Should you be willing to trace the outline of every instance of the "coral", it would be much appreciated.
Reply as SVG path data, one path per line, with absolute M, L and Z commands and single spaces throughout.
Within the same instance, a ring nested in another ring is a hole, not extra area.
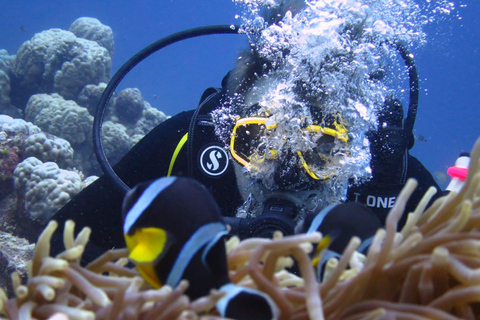
M 114 45 L 113 33 L 111 28 L 107 26 L 102 24 L 98 19 L 87 17 L 82 17 L 74 21 L 71 25 L 69 31 L 73 33 L 78 37 L 94 41 L 107 50 L 111 56 L 113 55 Z
M 90 84 L 97 84 L 101 82 L 105 82 L 109 80 L 111 69 L 111 59 L 106 49 L 98 45 L 93 41 L 77 38 L 75 44 L 70 50 L 69 55 L 73 58 L 63 63 L 61 69 L 55 73 L 54 82 L 54 91 L 57 92 L 67 99 L 76 99 L 78 95 L 85 85 Z
M 128 152 L 128 151 L 133 145 L 130 144 L 130 139 L 126 131 L 126 127 L 118 123 L 114 123 L 110 121 L 106 121 L 103 125 L 103 131 L 102 140 L 104 148 L 105 153 L 110 163 L 114 164 L 124 155 Z
M 89 160 L 93 151 L 93 145 L 91 141 L 93 118 L 87 108 L 79 106 L 75 101 L 65 100 L 62 96 L 55 94 L 36 94 L 29 99 L 25 111 L 25 116 L 27 120 L 32 122 L 46 132 L 67 140 L 75 150 L 74 165 L 88 175 L 97 172 L 98 165 Z M 116 162 L 137 142 L 154 127 L 167 119 L 164 113 L 153 108 L 143 100 L 139 91 L 135 89 L 126 89 L 119 95 L 120 99 L 114 99 L 116 108 L 103 124 L 102 137 L 106 155 L 111 162 Z M 96 106 L 103 90 L 103 85 L 92 85 L 84 88 L 78 100 L 89 108 Z M 133 116 L 134 112 L 131 110 L 136 110 L 137 116 Z M 125 107 L 119 112 L 120 105 Z M 127 123 L 125 119 L 130 119 Z
M 16 91 L 18 103 L 17 107 L 23 107 L 27 99 L 33 94 L 41 92 L 49 93 L 53 91 L 55 73 L 60 70 L 64 62 L 71 59 L 69 52 L 71 48 L 75 45 L 76 39 L 75 35 L 70 32 L 58 29 L 50 29 L 37 34 L 30 40 L 23 43 L 17 53 L 15 63 L 14 71 Z
M 0 49 L 0 70 L 4 71 L 6 73 L 10 72 L 12 70 L 14 61 L 15 60 L 15 56 L 11 55 L 8 54 L 7 50 L 3 49 Z
M 18 108 L 23 108 L 31 95 L 38 93 L 48 93 L 57 92 L 69 99 L 75 99 L 86 84 L 96 84 L 107 81 L 110 75 L 111 67 L 111 58 L 107 50 L 95 42 L 77 37 L 71 32 L 58 29 L 50 29 L 37 34 L 30 40 L 24 43 L 17 52 L 13 73 L 14 77 L 11 82 L 13 102 Z
M 158 125 L 169 118 L 161 111 L 150 106 L 151 105 L 147 102 L 144 103 L 144 108 L 142 117 L 138 120 L 133 129 L 133 135 L 140 135 L 144 136 L 151 130 Z
M 13 177 L 12 179 L 13 172 L 18 163 L 22 160 L 22 155 L 25 145 L 25 140 L 32 134 L 40 132 L 39 128 L 30 123 L 20 119 L 14 119 L 5 115 L 0 115 L 0 199 L 13 191 Z
M 19 164 L 14 172 L 15 182 L 15 187 L 22 191 L 25 190 L 25 208 L 30 214 L 34 218 L 46 221 L 52 216 L 74 196 L 82 190 L 83 186 L 80 176 L 77 172 L 60 169 L 56 163 L 52 162 L 47 162 L 43 163 L 39 160 L 33 157 L 29 157 Z
M 107 84 L 103 82 L 97 85 L 91 84 L 84 87 L 78 96 L 76 101 L 78 105 L 85 108 L 89 111 L 90 115 L 94 116 L 99 102 L 102 95 L 107 85 Z
M 34 157 L 29 157 L 20 163 L 17 167 L 15 171 L 15 177 L 14 181 L 16 189 L 24 189 L 26 186 L 30 178 L 35 167 L 42 164 L 42 161 L 41 161 Z
M 85 186 L 86 187 L 87 187 L 92 183 L 100 177 L 97 176 L 89 176 L 83 180 L 83 182 Z
M 128 123 L 135 123 L 142 115 L 144 108 L 144 101 L 142 96 L 140 92 L 137 88 L 128 88 L 123 90 L 116 96 L 114 104 L 115 115 L 118 117 L 121 122 Z
M 16 237 L 10 234 L 0 231 L 0 283 L 7 284 L 9 283 L 10 275 L 15 272 L 21 279 L 26 280 L 27 272 L 27 262 L 32 259 L 35 245 L 30 243 L 25 239 Z M 9 284 L 6 288 L 9 295 L 13 295 L 13 287 Z
M 73 150 L 68 141 L 50 134 L 46 134 L 42 132 L 41 133 L 31 134 L 25 141 L 24 157 L 35 157 L 44 162 L 49 161 L 54 161 L 61 167 L 67 167 L 71 165 L 73 160 Z
M 38 94 L 32 96 L 29 100 L 25 111 L 26 119 L 32 122 L 38 126 L 44 131 L 65 139 L 73 145 L 84 143 L 91 140 L 91 133 L 93 122 L 93 118 L 85 108 L 79 106 L 73 101 L 63 99 L 60 95 L 56 94 L 49 95 L 47 94 Z
M 8 147 L 0 150 L 0 199 L 12 192 L 13 182 L 12 178 L 13 172 L 17 165 L 21 160 L 19 155 L 19 151 L 17 147 L 8 148 Z
M 32 124 L 21 119 L 13 119 L 12 117 L 5 115 L 0 115 L 0 143 L 2 147 L 17 147 L 23 150 L 24 142 L 25 139 L 32 134 L 41 132 L 40 128 Z
M 340 259 L 333 258 L 327 261 L 321 282 L 317 279 L 310 255 L 314 245 L 321 240 L 321 234 L 315 233 L 286 237 L 276 234 L 273 239 L 248 239 L 241 242 L 234 237 L 227 242 L 228 264 L 231 281 L 241 286 L 257 288 L 270 296 L 280 310 L 282 319 L 462 319 L 474 319 L 479 313 L 479 279 L 480 257 L 477 243 L 480 235 L 480 138 L 471 155 L 471 165 L 465 185 L 461 191 L 438 199 L 425 211 L 426 206 L 435 191 L 429 190 L 401 230 L 397 230 L 397 223 L 416 184 L 412 179 L 408 181 L 388 216 L 385 229 L 378 230 L 366 256 L 355 253 L 361 241 L 353 237 Z M 214 290 L 207 296 L 191 302 L 184 292 L 188 284 L 183 281 L 174 289 L 167 286 L 154 290 L 144 284 L 138 273 L 126 265 L 125 257 L 129 254 L 126 249 L 111 250 L 85 267 L 80 266 L 79 262 L 90 233 L 86 227 L 74 239 L 74 222 L 68 221 L 65 226 L 64 241 L 66 250 L 55 258 L 49 257 L 50 239 L 57 226 L 52 220 L 39 238 L 30 269 L 28 281 L 24 286 L 17 281 L 12 282 L 16 297 L 9 299 L 0 292 L 0 309 L 11 319 L 34 317 L 38 319 L 122 319 L 134 317 L 142 319 L 220 319 L 215 306 L 223 294 Z M 293 259 L 297 261 L 301 278 L 284 269 L 293 264 Z
M 7 74 L 2 70 L 0 70 L 0 110 L 2 110 L 2 112 L 9 107 L 11 102 L 9 97 L 10 93 L 10 80 Z
M 9 73 L 11 72 L 14 56 L 9 56 L 7 50 L 0 50 L 0 112 L 2 113 L 17 116 L 18 112 L 15 107 L 11 105 L 10 92 L 11 90 Z

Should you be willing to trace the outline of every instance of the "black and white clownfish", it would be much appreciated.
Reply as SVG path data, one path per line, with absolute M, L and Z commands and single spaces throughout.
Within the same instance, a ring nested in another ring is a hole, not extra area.
M 226 293 L 225 297 L 219 300 L 217 308 L 222 316 L 237 319 L 277 319 L 279 314 L 278 308 L 268 296 L 256 290 L 242 288 L 229 282 L 224 238 L 228 232 L 219 208 L 211 194 L 199 183 L 193 179 L 180 177 L 165 177 L 151 182 L 141 183 L 127 193 L 123 203 L 123 231 L 130 258 L 135 264 L 142 277 L 156 289 L 166 284 L 175 288 L 182 279 L 189 280 L 189 286 L 186 293 L 192 299 L 207 295 L 213 287 Z

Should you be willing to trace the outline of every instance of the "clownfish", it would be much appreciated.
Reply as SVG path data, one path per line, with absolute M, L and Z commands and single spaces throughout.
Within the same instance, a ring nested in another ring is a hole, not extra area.
M 159 288 L 165 285 L 176 287 L 182 279 L 188 280 L 189 284 L 186 294 L 192 299 L 207 295 L 213 287 L 226 293 L 217 303 L 217 309 L 222 316 L 237 319 L 279 319 L 279 310 L 271 298 L 259 291 L 240 287 L 231 283 L 229 279 L 224 238 L 228 232 L 219 208 L 211 194 L 198 182 L 190 178 L 172 177 L 164 177 L 151 182 L 141 183 L 127 193 L 123 203 L 123 231 L 130 258 L 135 264 L 141 276 L 154 288 Z

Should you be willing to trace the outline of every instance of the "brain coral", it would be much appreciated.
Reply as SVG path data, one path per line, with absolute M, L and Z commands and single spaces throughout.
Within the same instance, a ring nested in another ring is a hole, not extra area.
M 13 66 L 13 62 L 16 56 L 10 56 L 6 50 L 0 50 L 0 112 L 4 114 L 8 114 L 14 116 L 19 116 L 18 110 L 11 104 L 10 94 L 11 90 L 10 79 L 9 73 L 11 73 Z
M 96 115 L 95 114 L 98 103 L 107 85 L 107 84 L 103 82 L 97 85 L 91 84 L 84 87 L 78 96 L 76 101 L 78 105 L 87 109 L 92 116 Z M 107 112 L 109 109 L 107 107 Z
M 114 42 L 112 29 L 108 26 L 102 24 L 98 19 L 94 18 L 86 17 L 82 17 L 74 21 L 70 27 L 69 31 L 73 33 L 78 37 L 97 42 L 101 46 L 107 49 L 111 57 L 113 54 L 114 46 Z
M 63 168 L 71 165 L 73 158 L 73 150 L 69 142 L 61 138 L 41 132 L 29 136 L 25 141 L 24 157 L 35 157 L 43 161 L 53 161 Z
M 44 131 L 65 139 L 74 145 L 83 143 L 91 140 L 91 130 L 93 122 L 93 118 L 89 113 L 87 109 L 79 106 L 73 101 L 63 99 L 60 95 L 56 94 L 49 95 L 47 94 L 38 94 L 32 96 L 29 100 L 25 111 L 26 119 L 38 126 Z
M 0 69 L 0 110 L 3 112 L 4 109 L 10 105 L 10 96 L 9 98 L 10 92 L 10 80 L 8 76 L 4 71 Z
M 43 220 L 48 220 L 64 205 L 73 197 L 81 191 L 83 187 L 82 181 L 80 176 L 77 172 L 60 169 L 56 163 L 52 162 L 42 162 L 34 157 L 29 157 L 19 164 L 14 172 L 15 180 L 15 187 L 26 191 L 25 200 L 25 209 L 34 217 Z
M 12 89 L 15 100 L 14 104 L 20 108 L 24 107 L 28 99 L 32 94 L 57 92 L 69 99 L 74 99 L 86 84 L 105 82 L 109 79 L 111 67 L 111 59 L 107 49 L 92 41 L 76 37 L 72 32 L 56 29 L 50 29 L 37 34 L 30 40 L 25 42 L 17 52 L 13 73 L 15 78 L 12 82 Z
M 32 124 L 21 119 L 13 119 L 12 117 L 5 115 L 0 115 L 0 145 L 2 148 L 11 147 L 17 147 L 23 151 L 24 146 L 24 142 L 27 137 L 33 134 L 41 132 L 40 128 Z
M 144 108 L 142 117 L 139 119 L 135 125 L 133 132 L 134 135 L 140 135 L 145 136 L 148 132 L 168 118 L 165 113 L 153 107 L 147 102 L 144 103 Z
M 143 98 L 139 89 L 135 88 L 128 88 L 121 91 L 117 96 L 114 103 L 115 114 L 122 122 L 131 123 L 135 123 L 142 115 L 144 108 L 144 102 Z
M 54 82 L 54 91 L 57 92 L 67 99 L 76 99 L 78 95 L 85 85 L 90 84 L 96 84 L 108 81 L 111 69 L 111 59 L 109 54 L 106 49 L 100 46 L 95 42 L 88 40 L 77 38 L 75 44 L 71 49 L 69 53 L 72 59 L 63 63 L 61 69 L 55 73 Z
M 129 149 L 133 146 L 130 142 L 130 138 L 126 131 L 126 129 L 124 125 L 110 121 L 106 121 L 103 125 L 102 136 L 102 140 L 104 148 L 105 153 L 108 159 L 112 163 L 116 163 L 121 157 L 127 153 Z

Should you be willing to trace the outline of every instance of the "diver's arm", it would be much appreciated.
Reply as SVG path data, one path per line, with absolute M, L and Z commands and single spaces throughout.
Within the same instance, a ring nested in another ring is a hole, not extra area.
M 81 192 L 63 207 L 52 219 L 59 223 L 59 228 L 55 234 L 52 249 L 53 253 L 60 252 L 63 248 L 62 234 L 64 222 L 70 218 L 76 222 L 76 233 L 84 227 L 89 227 L 93 230 L 90 239 L 91 244 L 86 255 L 88 260 L 88 255 L 95 256 L 97 252 L 104 251 L 116 247 L 124 247 L 123 233 L 121 226 L 121 209 L 124 195 L 107 176 L 102 176 Z M 131 187 L 141 182 L 158 178 L 167 174 L 168 169 L 173 152 L 182 136 L 188 131 L 188 127 L 193 111 L 181 113 L 167 120 L 156 127 L 139 142 L 114 166 L 114 170 L 127 185 Z M 182 160 L 175 164 L 175 174 L 179 174 L 182 169 Z
M 428 205 L 429 206 L 437 199 L 442 196 L 446 194 L 439 186 L 435 180 L 432 175 L 418 159 L 410 155 L 409 154 L 408 161 L 407 174 L 407 178 L 412 178 L 417 179 L 418 185 L 407 203 L 407 208 L 406 210 L 410 212 L 414 210 L 424 195 L 430 187 L 436 188 L 437 192 L 432 198 Z

